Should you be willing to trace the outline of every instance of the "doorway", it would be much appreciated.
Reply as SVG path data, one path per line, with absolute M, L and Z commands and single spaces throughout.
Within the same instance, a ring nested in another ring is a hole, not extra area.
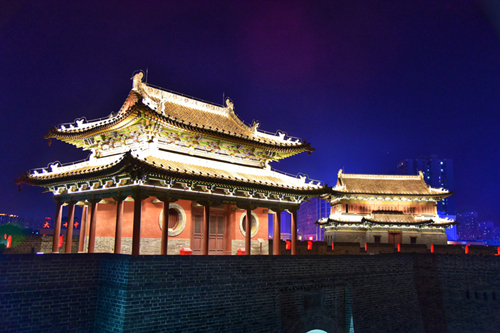
M 389 232 L 388 237 L 388 243 L 393 244 L 394 248 L 397 248 L 397 245 L 402 243 L 402 235 L 401 233 L 393 232 Z
M 225 212 L 221 210 L 211 210 L 209 221 L 209 255 L 224 255 L 224 239 L 226 220 Z M 203 209 L 193 209 L 192 222 L 194 226 L 191 243 L 191 248 L 194 254 L 202 254 L 204 215 Z

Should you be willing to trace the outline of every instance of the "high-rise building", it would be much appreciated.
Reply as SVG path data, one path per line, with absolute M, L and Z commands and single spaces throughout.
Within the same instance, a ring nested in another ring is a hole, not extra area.
M 11 223 L 19 223 L 19 216 L 14 214 L 12 214 L 0 213 L 0 225 Z
M 298 212 L 298 221 L 299 237 L 305 240 L 310 240 L 319 241 L 323 240 L 324 233 L 324 229 L 319 226 L 316 222 L 320 219 L 330 216 L 331 204 L 326 200 L 318 198 L 312 198 L 307 202 L 303 202 Z
M 476 239 L 478 238 L 477 225 L 479 221 L 477 212 L 468 212 L 457 214 L 458 232 L 459 238 L 465 240 Z
M 423 173 L 425 182 L 430 186 L 436 188 L 444 188 L 453 191 L 454 189 L 453 159 L 444 159 L 440 158 L 436 155 L 431 155 L 429 156 L 424 156 L 414 159 L 406 159 L 398 163 L 398 173 L 402 175 L 418 175 L 419 170 Z M 448 197 L 438 202 L 437 209 L 447 215 L 456 215 L 454 197 Z

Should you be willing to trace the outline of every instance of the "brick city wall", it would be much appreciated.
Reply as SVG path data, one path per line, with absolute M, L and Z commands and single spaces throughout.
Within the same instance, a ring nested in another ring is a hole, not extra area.
M 308 241 L 297 241 L 297 255 L 365 255 L 382 254 L 399 253 L 393 244 L 383 243 L 366 243 L 366 250 L 364 246 L 360 247 L 359 243 L 355 242 L 335 242 L 332 250 L 332 245 L 322 241 L 312 242 L 311 249 L 308 249 Z M 473 245 L 468 246 L 468 255 L 493 255 L 500 254 L 499 247 L 495 246 Z M 465 254 L 466 245 L 434 245 L 434 253 L 445 254 Z M 431 246 L 423 244 L 400 244 L 400 253 L 431 253 Z M 280 250 L 281 255 L 291 255 L 291 250 L 286 248 L 286 241 L 280 241 Z M 273 254 L 273 240 L 269 239 L 269 254 Z
M 1 255 L 0 298 L 0 326 L 3 332 L 155 332 L 166 331 L 179 332 L 202 331 L 242 332 L 304 332 L 316 328 L 331 332 L 348 332 L 351 319 L 356 332 L 496 332 L 500 324 L 500 262 L 498 257 L 457 255 L 400 253 L 383 255 L 333 256 L 139 256 L 104 254 L 24 255 Z
M 53 236 L 32 235 L 13 235 L 13 243 L 12 247 L 7 249 L 3 249 L 3 254 L 28 254 L 40 252 L 48 253 L 52 253 Z M 79 236 L 72 236 L 71 253 L 78 253 Z M 66 238 L 67 237 L 63 236 L 63 244 L 59 249 L 59 253 L 65 253 Z

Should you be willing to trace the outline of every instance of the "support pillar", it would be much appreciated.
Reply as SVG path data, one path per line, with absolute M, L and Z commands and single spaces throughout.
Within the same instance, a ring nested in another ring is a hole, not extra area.
M 282 210 L 277 210 L 275 213 L 275 217 L 273 220 L 273 255 L 280 255 L 280 244 L 281 238 L 280 240 L 281 232 L 281 214 Z
M 296 255 L 297 253 L 297 211 L 295 210 L 292 211 L 291 231 L 291 255 Z
M 68 222 L 66 234 L 66 240 L 65 253 L 71 253 L 72 243 L 73 231 L 74 223 L 74 219 L 75 203 L 72 201 L 69 202 L 68 213 Z
M 169 206 L 170 202 L 167 200 L 163 200 L 163 218 L 162 229 L 161 250 L 161 255 L 167 255 L 168 249 L 168 235 L 169 215 Z
M 116 254 L 121 254 L 122 229 L 123 217 L 124 197 L 117 197 L 115 198 L 117 206 L 116 221 L 115 237 L 114 252 Z
M 252 214 L 251 215 L 252 210 L 249 206 L 246 210 L 246 220 L 245 231 L 246 229 L 245 236 L 245 255 L 251 255 L 251 240 Z
M 57 200 L 56 207 L 55 220 L 54 229 L 53 242 L 52 253 L 58 253 L 59 251 L 59 240 L 61 228 L 62 212 L 62 202 L 58 201 Z
M 86 235 L 87 222 L 88 212 L 88 207 L 85 203 L 82 208 L 82 218 L 80 226 L 80 230 L 79 243 L 78 252 L 84 252 L 84 243 Z
M 98 200 L 94 199 L 90 201 L 90 219 L 89 238 L 88 249 L 88 253 L 94 253 L 95 247 L 95 238 L 96 230 L 97 216 L 96 212 L 97 204 Z
M 132 251 L 132 255 L 140 255 L 140 246 L 141 228 L 142 206 L 142 201 L 148 197 L 143 197 L 139 190 L 133 195 L 134 201 L 134 211 L 133 228 Z
M 204 222 L 203 229 L 202 250 L 202 254 L 204 255 L 208 255 L 209 251 L 209 231 L 210 211 L 210 206 L 209 204 L 205 204 L 204 209 Z

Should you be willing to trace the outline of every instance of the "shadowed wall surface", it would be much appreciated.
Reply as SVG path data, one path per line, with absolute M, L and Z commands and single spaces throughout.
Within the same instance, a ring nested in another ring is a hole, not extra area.
M 357 332 L 493 332 L 500 326 L 500 263 L 497 256 L 480 256 L 421 254 L 395 254 L 372 256 L 169 256 L 137 256 L 102 254 L 61 254 L 57 255 L 1 255 L 0 298 L 0 323 L 2 332 L 180 332 L 204 331 L 245 332 L 306 332 L 313 329 L 321 329 L 330 332 L 347 332 L 352 328 Z

